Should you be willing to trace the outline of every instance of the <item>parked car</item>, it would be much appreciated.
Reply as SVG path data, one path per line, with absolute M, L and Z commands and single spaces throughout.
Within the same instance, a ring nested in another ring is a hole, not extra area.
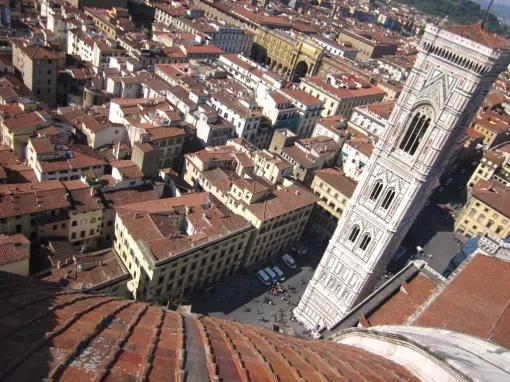
M 295 260 L 288 254 L 284 254 L 282 257 L 282 261 L 286 264 L 285 265 L 292 269 L 295 269 L 297 265 L 296 264 Z
M 279 277 L 278 276 L 270 267 L 267 267 L 262 270 L 271 278 L 272 283 L 276 283 L 279 281 Z
M 273 266 L 272 269 L 276 274 L 278 278 L 279 281 L 281 282 L 285 280 L 284 274 L 282 270 L 277 266 Z
M 262 270 L 259 270 L 257 273 L 257 277 L 261 283 L 265 286 L 270 286 L 272 285 L 272 281 L 270 277 L 267 274 L 267 273 Z

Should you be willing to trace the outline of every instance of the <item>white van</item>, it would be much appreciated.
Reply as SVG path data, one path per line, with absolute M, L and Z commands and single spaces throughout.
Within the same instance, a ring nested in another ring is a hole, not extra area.
M 261 283 L 265 286 L 270 286 L 272 285 L 272 281 L 270 277 L 267 274 L 267 273 L 262 270 L 259 270 L 257 273 L 257 277 Z
M 282 257 L 282 260 L 289 268 L 294 269 L 296 268 L 296 263 L 294 259 L 288 254 L 284 254 Z
M 281 282 L 285 280 L 284 274 L 282 270 L 277 266 L 273 266 L 272 269 L 276 274 L 278 278 L 279 281 Z
M 277 274 L 269 267 L 265 267 L 267 268 L 264 268 L 264 272 L 270 277 L 273 283 L 279 282 L 278 281 L 279 279 Z

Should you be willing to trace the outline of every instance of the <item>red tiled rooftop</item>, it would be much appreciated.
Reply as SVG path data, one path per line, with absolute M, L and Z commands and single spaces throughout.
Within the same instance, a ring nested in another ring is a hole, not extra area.
M 97 287 L 123 277 L 127 278 L 128 273 L 117 256 L 114 252 L 107 252 L 106 254 L 96 255 L 88 255 L 77 257 L 77 264 L 82 265 L 82 269 L 78 270 L 74 262 L 57 267 L 51 268 L 49 274 L 41 278 L 46 281 L 55 282 L 74 289 L 87 289 Z
M 223 50 L 219 48 L 214 45 L 185 45 L 183 48 L 187 54 L 222 54 Z
M 53 145 L 49 139 L 45 138 L 30 138 L 30 143 L 34 148 L 34 149 L 37 154 L 50 153 L 51 153 L 55 151 Z
M 0 234 L 0 266 L 5 265 L 24 260 L 28 260 L 30 255 L 30 243 L 28 239 L 22 234 L 9 235 Z
M 438 285 L 437 281 L 432 279 L 421 273 L 417 273 L 413 278 L 401 284 L 397 292 L 386 301 L 383 305 L 366 317 L 370 326 L 385 325 L 403 325 L 409 317 L 415 312 L 418 307 L 426 301 Z
M 150 381 L 181 380 L 185 376 L 187 381 L 288 381 L 349 381 L 417 381 L 415 377 L 404 368 L 382 357 L 351 346 L 325 341 L 305 339 L 282 335 L 269 330 L 238 323 L 190 314 L 181 314 L 160 307 L 100 294 L 86 294 L 58 287 L 53 284 L 0 272 L 0 298 L 5 309 L 0 312 L 0 325 L 2 329 L 0 361 L 0 379 L 13 381 L 50 379 L 65 381 L 115 380 L 122 381 L 146 380 Z
M 276 104 L 284 104 L 291 103 L 291 100 L 285 96 L 281 92 L 275 91 L 272 92 L 268 95 L 273 99 Z
M 82 212 L 96 211 L 102 209 L 103 205 L 101 199 L 97 197 L 95 192 L 91 187 L 84 183 L 80 180 L 63 181 L 64 186 L 68 192 L 71 206 L 74 211 L 84 213 Z
M 35 60 L 64 59 L 65 55 L 61 52 L 55 52 L 48 49 L 44 47 L 37 45 L 25 45 L 25 41 L 18 39 L 12 39 L 12 43 L 18 47 L 21 51 L 30 58 Z
M 16 165 L 19 161 L 16 155 L 6 146 L 0 145 L 0 165 L 4 166 L 11 165 Z
M 501 37 L 496 36 L 488 32 L 484 29 L 481 21 L 473 24 L 462 25 L 464 24 L 455 24 L 447 25 L 445 29 L 455 34 L 478 43 L 486 46 L 490 48 L 502 48 L 509 49 L 510 45 L 509 41 Z
M 143 252 L 147 256 L 151 258 L 147 261 L 162 261 L 174 256 L 180 255 L 184 252 L 210 243 L 226 236 L 240 233 L 252 229 L 248 222 L 238 215 L 234 215 L 229 212 L 224 214 L 214 204 L 210 204 L 209 193 L 195 193 L 176 197 L 125 205 L 117 209 L 118 215 L 132 238 L 138 242 L 143 242 L 150 252 Z M 180 223 L 184 218 L 193 228 L 191 233 L 182 231 Z
M 356 130 L 351 127 L 347 127 L 347 131 L 350 137 L 346 143 L 368 157 L 372 154 L 374 144 L 370 138 L 366 135 Z
M 284 91 L 284 94 L 291 98 L 296 100 L 301 103 L 307 106 L 311 106 L 318 105 L 323 103 L 321 100 L 314 96 L 300 89 L 289 89 Z
M 510 188 L 507 187 L 495 181 L 480 179 L 474 184 L 472 191 L 472 197 L 476 198 L 506 217 L 510 219 Z
M 157 200 L 158 196 L 155 189 L 153 185 L 149 184 L 145 184 L 137 187 L 131 187 L 126 189 L 122 189 L 106 192 L 101 195 L 109 207 L 115 207 L 138 202 L 143 202 L 151 200 Z
M 129 160 L 119 160 L 110 163 L 112 167 L 117 169 L 124 179 L 130 179 L 143 177 L 143 174 L 137 165 L 133 161 Z
M 482 139 L 484 135 L 476 131 L 473 127 L 470 127 L 466 129 L 465 133 L 469 138 L 476 139 Z
M 304 81 L 326 92 L 339 99 L 346 99 L 359 97 L 376 96 L 384 97 L 386 94 L 382 89 L 377 86 L 369 85 L 371 86 L 365 87 L 353 88 L 349 89 L 345 88 L 338 88 L 330 84 L 323 79 L 318 77 L 307 77 Z
M 380 102 L 367 105 L 367 109 L 372 112 L 385 119 L 388 119 L 390 116 L 392 111 L 395 106 L 395 101 L 383 101 L 385 102 Z
M 510 261 L 478 254 L 467 260 L 463 268 L 424 309 L 411 324 L 418 326 L 435 327 L 443 329 L 452 330 L 490 340 L 508 348 L 510 347 Z
M 11 118 L 3 122 L 3 123 L 9 130 L 13 131 L 20 130 L 31 129 L 43 126 L 46 122 L 41 116 L 39 112 L 32 112 L 20 114 L 13 118 Z
M 313 157 L 309 156 L 305 151 L 296 146 L 287 146 L 283 148 L 282 152 L 282 156 L 287 157 L 303 166 L 304 168 L 309 169 L 317 168 L 317 165 Z
M 351 197 L 357 185 L 356 181 L 348 177 L 344 174 L 342 170 L 334 168 L 324 168 L 315 172 L 316 177 L 321 179 L 332 187 L 336 190 L 341 192 L 344 196 Z
M 495 112 L 491 111 L 483 112 L 478 114 L 474 121 L 477 124 L 482 126 L 487 129 L 488 129 L 497 134 L 504 132 L 509 130 L 510 122 L 510 117 L 506 115 L 501 115 Z
M 66 199 L 65 194 L 65 190 L 61 182 L 57 181 L 44 181 L 33 184 L 31 183 L 9 184 L 0 185 L 0 217 L 3 218 L 46 211 L 68 208 L 71 204 Z
M 301 186 L 296 185 L 292 185 L 273 192 L 273 196 L 256 203 L 246 205 L 246 208 L 260 220 L 268 220 L 313 204 L 319 200 L 317 196 L 307 189 Z
M 40 160 L 39 162 L 42 172 L 48 172 L 66 170 L 73 170 L 93 167 L 94 166 L 104 166 L 107 162 L 95 156 L 98 154 L 88 151 L 90 150 L 84 150 L 82 151 L 80 147 L 76 146 L 69 146 L 73 153 L 72 158 L 63 158 L 58 160 L 48 161 L 44 160 Z

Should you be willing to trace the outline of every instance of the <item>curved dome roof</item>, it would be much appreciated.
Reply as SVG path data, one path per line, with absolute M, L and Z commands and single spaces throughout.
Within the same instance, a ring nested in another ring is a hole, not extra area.
M 182 314 L 155 306 L 102 294 L 87 294 L 58 287 L 53 284 L 0 272 L 0 369 L 0 381 L 40 380 L 47 377 L 65 381 L 109 380 L 128 381 L 140 380 L 171 381 L 316 381 L 356 380 L 363 381 L 417 381 L 415 377 L 403 367 L 385 358 L 358 348 L 322 340 L 311 340 L 281 335 L 262 328 L 190 314 Z
M 263 328 L 192 314 L 183 314 L 147 304 L 104 294 L 89 294 L 63 288 L 51 283 L 0 272 L 0 380 L 17 381 L 45 379 L 67 381 L 213 381 L 370 381 L 467 380 L 483 380 L 485 375 L 495 381 L 509 379 L 509 351 L 485 341 L 457 333 L 442 330 L 411 327 L 389 326 L 370 329 L 349 329 L 340 333 L 330 340 L 314 340 L 282 335 Z
M 426 381 L 444 381 L 457 380 L 504 382 L 510 380 L 510 350 L 482 339 L 456 332 L 444 329 L 409 326 L 376 326 L 369 329 L 348 329 L 333 336 L 332 340 L 339 343 L 346 344 L 368 350 L 403 365 L 421 380 Z

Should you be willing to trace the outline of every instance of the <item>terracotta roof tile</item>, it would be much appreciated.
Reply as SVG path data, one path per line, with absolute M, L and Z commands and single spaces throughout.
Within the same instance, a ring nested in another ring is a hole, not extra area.
M 384 102 L 380 102 L 367 105 L 367 109 L 385 119 L 388 119 L 390 116 L 392 111 L 395 106 L 396 102 L 394 101 L 382 101 Z
M 317 196 L 307 189 L 301 186 L 295 185 L 291 185 L 291 186 L 283 188 L 272 193 L 272 196 L 259 202 L 247 205 L 245 207 L 259 219 L 262 220 L 271 219 L 287 213 L 313 204 L 319 200 Z
M 510 189 L 494 180 L 488 180 L 480 179 L 474 184 L 472 191 L 472 197 L 476 198 L 497 211 L 507 218 L 510 218 Z
M 356 181 L 348 177 L 344 174 L 342 170 L 334 168 L 324 168 L 315 172 L 316 177 L 318 177 L 331 186 L 336 190 L 340 191 L 344 196 L 351 197 L 357 185 Z
M 510 304 L 510 262 L 498 258 L 477 254 L 464 263 L 464 268 L 452 279 L 432 301 L 428 303 L 413 321 L 412 325 L 433 327 L 452 330 L 494 341 L 505 347 L 510 347 L 510 314 L 509 310 Z
M 155 381 L 179 381 L 184 379 L 194 381 L 285 381 L 292 382 L 303 379 L 314 381 L 416 381 L 412 374 L 401 366 L 382 357 L 354 347 L 323 340 L 312 340 L 282 335 L 269 330 L 248 325 L 189 314 L 182 314 L 159 307 L 99 294 L 86 294 L 68 290 L 49 283 L 0 272 L 0 302 L 9 309 L 0 310 L 0 325 L 2 329 L 0 339 L 0 380 L 39 380 L 47 378 L 65 381 L 117 380 L 124 381 L 146 380 Z
M 122 278 L 128 278 L 128 273 L 114 252 L 107 252 L 106 254 L 93 256 L 89 255 L 85 256 L 77 256 L 77 264 L 83 268 L 79 271 L 74 263 L 52 268 L 47 276 L 41 278 L 46 281 L 56 282 L 61 285 L 70 287 L 74 289 L 87 289 L 99 287 L 114 280 Z
M 289 89 L 282 92 L 292 100 L 295 100 L 307 106 L 319 105 L 323 103 L 321 100 L 304 91 L 305 90 L 297 89 Z
M 15 154 L 6 146 L 0 145 L 0 165 L 4 166 L 9 165 L 16 165 L 19 161 L 19 160 Z
M 36 153 L 39 154 L 49 153 L 53 153 L 55 150 L 52 143 L 51 142 L 48 138 L 29 138 L 29 143 L 33 146 Z
M 483 25 L 481 21 L 476 23 L 464 25 L 460 24 L 455 24 L 447 25 L 445 29 L 453 33 L 465 38 L 476 42 L 486 46 L 490 48 L 502 48 L 509 49 L 510 45 L 508 40 L 494 35 L 490 33 L 483 29 Z
M 30 113 L 25 113 L 17 115 L 17 116 L 4 121 L 3 123 L 9 130 L 14 131 L 19 130 L 32 129 L 46 125 L 46 121 L 39 112 L 28 112 Z
M 376 96 L 380 96 L 381 100 L 386 94 L 382 89 L 377 86 L 370 85 L 366 87 L 350 88 L 338 88 L 325 81 L 324 79 L 317 77 L 307 77 L 305 81 L 310 84 L 330 94 L 338 99 L 347 99 L 359 97 Z
M 0 217 L 4 218 L 14 216 L 66 208 L 70 207 L 70 202 L 66 199 L 64 186 L 58 181 L 45 181 L 34 184 L 30 183 L 10 184 L 0 185 Z
M 188 250 L 202 246 L 227 235 L 234 235 L 252 228 L 250 224 L 240 216 L 222 212 L 220 208 L 210 204 L 209 193 L 195 193 L 172 198 L 168 198 L 122 206 L 117 209 L 118 215 L 128 230 L 133 239 L 144 243 L 151 261 L 163 261 L 170 257 L 179 255 Z M 192 235 L 182 231 L 180 223 L 184 218 L 193 229 Z
M 486 111 L 484 112 L 480 112 L 476 117 L 474 121 L 477 124 L 483 126 L 483 127 L 492 131 L 497 134 L 510 130 L 509 122 L 510 124 L 510 117 L 508 116 L 499 114 L 493 111 Z
M 24 260 L 28 260 L 30 253 L 30 243 L 26 237 L 22 234 L 8 235 L 0 234 L 0 266 Z
M 123 178 L 128 179 L 138 178 L 143 177 L 143 174 L 137 165 L 133 161 L 129 160 L 120 160 L 109 163 L 115 168 L 119 171 Z
M 12 43 L 16 45 L 19 49 L 23 51 L 23 53 L 32 59 L 42 60 L 55 59 L 64 59 L 65 57 L 64 53 L 60 52 L 55 52 L 38 45 L 25 45 L 25 41 L 21 39 L 13 39 Z
M 402 283 L 397 292 L 386 301 L 383 305 L 366 317 L 371 326 L 384 325 L 403 325 L 409 317 L 415 312 L 418 307 L 426 301 L 438 285 L 437 281 L 429 278 L 421 273 L 417 273 L 416 276 L 406 282 Z

